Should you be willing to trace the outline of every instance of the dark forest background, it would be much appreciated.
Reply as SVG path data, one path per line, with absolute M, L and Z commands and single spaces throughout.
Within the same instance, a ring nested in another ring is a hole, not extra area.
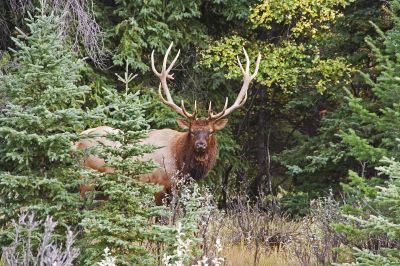
M 76 125 L 65 127 L 76 132 L 105 123 L 116 125 L 118 119 L 133 119 L 132 125 L 143 124 L 152 129 L 168 127 L 178 129 L 175 119 L 178 115 L 160 103 L 156 90 L 159 82 L 150 69 L 150 53 L 154 50 L 159 63 L 170 43 L 174 41 L 173 54 L 181 48 L 181 55 L 174 70 L 175 80 L 170 83 L 175 101 L 183 99 L 190 106 L 196 99 L 205 116 L 209 100 L 217 108 L 222 108 L 226 96 L 233 102 L 241 86 L 241 73 L 236 64 L 236 55 L 243 57 L 242 47 L 246 48 L 253 63 L 259 51 L 263 57 L 258 75 L 252 83 L 246 104 L 230 116 L 228 127 L 218 133 L 219 153 L 217 165 L 202 183 L 212 191 L 219 208 L 224 209 L 235 203 L 236 195 L 245 195 L 253 202 L 262 201 L 266 208 L 277 208 L 292 217 L 304 217 L 309 211 L 310 201 L 330 194 L 339 199 L 346 195 L 346 185 L 370 187 L 387 181 L 389 174 L 378 175 L 377 167 L 382 165 L 382 158 L 400 159 L 400 126 L 398 60 L 399 46 L 398 1 L 356 0 L 325 0 L 305 1 L 283 0 L 258 1 L 250 0 L 67 0 L 63 1 L 27 0 L 2 0 L 0 4 L 0 84 L 0 106 L 3 112 L 0 119 L 1 171 L 8 174 L 18 168 L 18 175 L 26 171 L 14 165 L 25 162 L 23 149 L 10 151 L 13 144 L 9 141 L 11 132 L 4 129 L 12 124 L 24 123 L 30 119 L 6 121 L 10 101 L 24 109 L 31 102 L 12 98 L 30 90 L 16 90 L 28 81 L 38 85 L 33 67 L 20 77 L 17 70 L 34 63 L 34 52 L 22 55 L 24 35 L 32 35 L 38 28 L 32 16 L 50 14 L 57 17 L 53 27 L 45 30 L 49 33 L 55 32 L 63 47 L 47 47 L 84 61 L 66 63 L 54 76 L 66 78 L 75 74 L 80 77 L 66 82 L 75 84 L 66 95 L 79 89 L 82 93 L 72 105 L 83 112 L 111 106 L 111 114 L 116 107 L 126 111 L 127 117 L 112 116 L 114 120 L 89 114 Z M 129 83 L 131 93 L 142 100 L 117 98 L 128 88 L 117 79 L 127 71 L 138 76 Z M 10 180 L 3 182 L 3 193 L 12 186 Z M 28 169 L 47 169 L 44 162 Z M 128 104 L 139 105 L 140 110 L 129 109 Z M 3 217 L 11 217 L 16 213 L 4 211 Z M 43 37 L 28 39 L 27 46 Z M 78 219 L 70 217 L 70 222 L 75 224 Z

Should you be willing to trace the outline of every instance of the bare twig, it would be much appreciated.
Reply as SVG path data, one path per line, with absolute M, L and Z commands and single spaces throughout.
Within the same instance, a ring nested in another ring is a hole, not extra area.
M 53 241 L 53 233 L 57 224 L 49 215 L 44 222 L 35 220 L 34 214 L 20 214 L 18 222 L 13 221 L 14 233 L 14 239 L 10 246 L 3 247 L 2 254 L 2 258 L 7 266 L 11 266 L 46 265 L 68 266 L 73 265 L 73 261 L 79 256 L 79 250 L 73 247 L 75 239 L 75 236 L 68 227 L 67 232 L 65 247 L 61 244 L 59 245 Z M 38 231 L 41 230 L 41 226 L 45 230 L 39 235 L 40 242 L 35 244 L 34 242 L 37 238 Z
M 42 0 L 43 9 L 61 16 L 62 20 L 60 27 L 63 36 L 70 36 L 74 40 L 72 48 L 76 51 L 79 51 L 82 45 L 87 55 L 98 67 L 105 68 L 105 62 L 108 56 L 104 46 L 104 34 L 96 21 L 93 9 L 93 0 Z M 32 0 L 7 0 L 13 13 L 18 16 L 23 16 L 28 12 L 34 12 L 34 6 Z M 0 34 L 8 28 L 2 26 L 0 17 Z
M 32 1 L 33 0 L 8 0 L 11 10 L 14 14 L 21 15 L 25 14 L 29 11 L 32 11 L 34 8 Z

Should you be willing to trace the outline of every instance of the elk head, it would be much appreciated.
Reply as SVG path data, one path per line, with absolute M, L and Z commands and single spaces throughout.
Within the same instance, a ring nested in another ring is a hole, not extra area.
M 158 72 L 155 67 L 154 60 L 154 49 L 151 55 L 151 64 L 153 72 L 159 77 L 160 83 L 158 93 L 162 102 L 184 117 L 185 119 L 177 118 L 177 123 L 181 128 L 188 129 L 191 146 L 195 153 L 198 160 L 201 160 L 203 154 L 206 154 L 209 147 L 216 145 L 214 135 L 217 131 L 224 128 L 228 121 L 225 117 L 235 110 L 243 106 L 247 98 L 247 93 L 251 80 L 254 79 L 258 71 L 261 58 L 261 54 L 258 54 L 254 73 L 250 74 L 250 61 L 246 51 L 243 47 L 244 54 L 246 59 L 246 66 L 244 69 L 241 63 L 239 57 L 237 57 L 238 64 L 243 74 L 243 85 L 234 103 L 228 109 L 228 98 L 226 98 L 224 107 L 222 111 L 215 114 L 212 109 L 211 101 L 208 110 L 208 117 L 205 119 L 199 119 L 197 116 L 197 103 L 195 100 L 194 104 L 193 113 L 189 113 L 185 108 L 183 100 L 181 102 L 181 106 L 176 105 L 171 96 L 167 83 L 168 79 L 174 79 L 173 74 L 169 74 L 169 73 L 175 64 L 180 54 L 180 49 L 167 69 L 167 64 L 168 56 L 171 50 L 173 43 L 171 43 L 165 54 L 162 67 L 161 72 Z

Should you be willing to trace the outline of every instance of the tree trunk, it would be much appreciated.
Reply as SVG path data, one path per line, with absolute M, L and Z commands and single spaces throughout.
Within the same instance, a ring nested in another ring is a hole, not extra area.
M 229 177 L 233 167 L 233 165 L 229 165 L 225 170 L 223 175 L 222 178 L 221 184 L 222 186 L 221 195 L 221 199 L 219 203 L 219 208 L 223 208 L 224 210 L 227 206 L 227 194 L 229 182 Z
M 257 197 L 262 190 L 262 186 L 266 175 L 267 165 L 266 154 L 267 150 L 265 133 L 266 133 L 265 126 L 266 128 L 267 121 L 265 109 L 266 101 L 265 88 L 261 88 L 259 91 L 260 95 L 260 109 L 258 113 L 257 120 L 255 143 L 255 150 L 258 172 L 253 182 L 250 187 L 249 195 L 253 198 Z

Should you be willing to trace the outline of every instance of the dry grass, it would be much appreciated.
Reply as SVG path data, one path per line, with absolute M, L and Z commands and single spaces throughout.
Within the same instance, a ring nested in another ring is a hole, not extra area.
M 278 212 L 265 211 L 256 205 L 251 205 L 245 201 L 237 201 L 236 205 L 232 209 L 228 210 L 217 219 L 213 219 L 211 228 L 208 235 L 219 236 L 223 249 L 221 256 L 225 259 L 224 265 L 234 266 L 251 265 L 297 266 L 298 265 L 326 265 L 332 262 L 338 261 L 339 255 L 334 249 L 341 246 L 342 240 L 342 236 L 334 231 L 330 226 L 331 222 L 340 220 L 338 213 L 338 208 L 335 204 L 326 200 L 322 200 L 317 204 L 313 204 L 313 210 L 310 215 L 301 219 L 292 219 Z
M 240 209 L 240 212 L 228 213 L 219 221 L 217 229 L 222 242 L 223 250 L 221 255 L 225 260 L 224 265 L 231 266 L 257 265 L 292 266 L 303 265 L 296 255 L 296 247 L 299 243 L 299 239 L 304 225 L 303 221 L 297 221 L 291 220 L 284 216 L 268 214 L 264 212 L 254 211 L 250 211 L 247 209 Z
M 309 266 L 328 265 L 333 262 L 338 262 L 342 260 L 342 255 L 337 248 L 342 248 L 343 236 L 331 228 L 330 223 L 342 220 L 338 203 L 330 197 L 320 199 L 311 204 L 310 213 L 305 217 L 295 219 L 280 212 L 278 208 L 269 208 L 261 202 L 252 203 L 245 197 L 239 197 L 231 201 L 231 206 L 224 210 L 213 209 L 210 213 L 200 219 L 199 228 L 196 237 L 203 240 L 193 261 L 190 265 L 204 265 L 198 262 L 205 260 L 213 265 L 238 266 L 268 265 L 279 266 L 300 266 L 305 265 Z M 214 261 L 222 257 L 223 264 Z
M 223 247 L 222 256 L 225 260 L 224 266 L 246 266 L 254 265 L 267 266 L 271 265 L 276 266 L 297 266 L 306 265 L 299 260 L 299 256 L 306 257 L 312 253 L 311 248 L 308 244 L 304 245 L 302 234 L 304 223 L 303 221 L 295 221 L 276 216 L 268 219 L 256 219 L 258 223 L 256 223 L 254 216 L 248 217 L 248 221 L 253 220 L 249 229 L 252 231 L 244 232 L 238 225 L 237 215 L 235 218 L 227 216 L 224 220 L 224 224 L 220 229 L 220 233 Z M 316 265 L 315 261 L 309 260 L 310 265 Z M 299 255 L 299 243 L 301 246 L 301 253 L 308 253 Z
M 219 237 L 223 248 L 221 255 L 224 259 L 224 265 L 234 266 L 271 265 L 276 266 L 325 265 L 343 260 L 343 254 L 336 249 L 343 247 L 344 236 L 333 229 L 330 224 L 337 221 L 345 222 L 340 213 L 339 204 L 330 196 L 311 203 L 310 212 L 306 217 L 294 219 L 277 211 L 270 210 L 260 203 L 252 204 L 244 197 L 238 198 L 232 202 L 232 207 L 213 217 L 210 228 L 208 230 L 208 236 Z
M 302 266 L 296 258 L 289 254 L 284 250 L 273 249 L 268 251 L 261 252 L 259 255 L 256 263 L 254 262 L 255 258 L 255 250 L 251 250 L 244 245 L 234 245 L 229 247 L 225 247 L 221 255 L 225 258 L 225 264 L 223 265 L 230 266 L 259 265 L 262 266 Z

